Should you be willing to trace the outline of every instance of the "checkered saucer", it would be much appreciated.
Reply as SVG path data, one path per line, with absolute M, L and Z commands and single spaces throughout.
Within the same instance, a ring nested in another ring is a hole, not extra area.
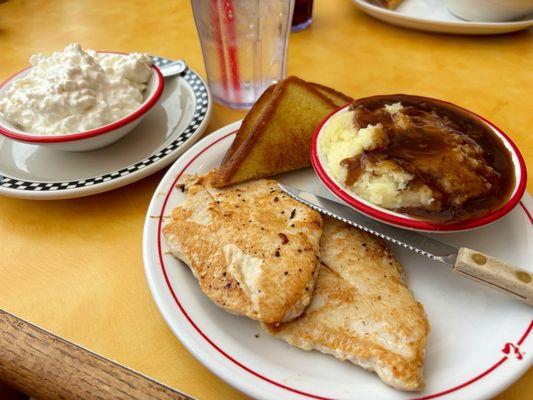
M 172 162 L 201 136 L 207 125 L 211 111 L 211 98 L 206 85 L 200 76 L 188 68 L 181 76 L 170 78 L 166 81 L 165 90 L 158 102 L 138 127 L 123 139 L 110 146 L 89 152 L 75 153 L 47 150 L 38 146 L 16 142 L 6 138 L 0 138 L 0 195 L 33 199 L 59 199 L 81 197 L 114 189 L 136 181 L 159 170 Z M 162 66 L 173 61 L 165 58 L 152 56 L 155 65 Z

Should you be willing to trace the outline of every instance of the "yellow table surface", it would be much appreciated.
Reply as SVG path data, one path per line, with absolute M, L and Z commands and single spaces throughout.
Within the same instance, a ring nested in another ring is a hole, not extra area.
M 142 228 L 148 204 L 163 171 L 141 181 L 111 192 L 79 199 L 41 202 L 0 197 L 0 307 L 72 341 L 201 399 L 240 399 L 245 397 L 216 377 L 191 356 L 170 331 L 156 308 L 145 279 L 141 254 Z M 533 168 L 533 142 L 531 138 L 533 122 L 533 31 L 490 37 L 467 37 L 424 33 L 399 28 L 379 22 L 359 12 L 349 0 L 315 0 L 314 20 L 310 29 L 290 36 L 288 73 L 334 87 L 355 97 L 377 94 L 401 92 L 431 96 L 451 101 L 487 117 L 510 135 L 522 151 L 529 167 Z M 142 52 L 183 59 L 194 69 L 205 74 L 189 2 L 184 0 L 118 1 L 13 1 L 0 4 L 0 80 L 26 66 L 30 54 L 59 50 L 71 42 L 79 42 L 88 48 Z M 497 399 L 525 399 L 524 394 L 533 392 L 533 374 L 531 370 Z M 243 113 L 215 105 L 207 133 L 242 117 Z M 533 183 L 531 176 L 528 181 L 530 190 Z

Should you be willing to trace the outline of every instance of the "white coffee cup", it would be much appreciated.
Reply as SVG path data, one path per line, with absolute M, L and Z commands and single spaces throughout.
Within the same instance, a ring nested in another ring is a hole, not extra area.
M 518 19 L 524 17 L 533 12 L 533 0 L 445 0 L 446 6 L 451 13 L 460 18 L 471 21 L 488 22 L 508 21 Z

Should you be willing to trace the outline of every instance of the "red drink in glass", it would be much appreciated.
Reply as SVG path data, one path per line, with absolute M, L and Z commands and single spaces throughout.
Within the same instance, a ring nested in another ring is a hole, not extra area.
M 294 11 L 292 22 L 291 32 L 298 32 L 307 28 L 311 24 L 312 20 L 312 16 L 313 0 L 295 0 Z

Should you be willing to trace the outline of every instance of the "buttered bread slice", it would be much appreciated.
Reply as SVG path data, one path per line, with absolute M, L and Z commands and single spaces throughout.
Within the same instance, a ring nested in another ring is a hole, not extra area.
M 353 101 L 354 99 L 334 89 L 327 86 L 312 82 L 308 82 L 310 86 L 317 90 L 325 96 L 334 103 L 336 107 L 340 107 L 345 105 L 348 103 Z
M 216 304 L 229 312 L 272 324 L 289 321 L 299 316 L 310 302 L 319 268 L 319 243 L 322 232 L 322 220 L 320 214 L 283 194 L 279 189 L 276 181 L 263 179 L 233 186 L 226 189 L 216 189 L 211 186 L 212 173 L 201 177 L 189 177 L 182 183 L 187 191 L 186 201 L 173 210 L 171 220 L 162 230 L 171 253 L 187 264 L 197 279 L 203 292 Z
M 333 101 L 312 85 L 296 77 L 288 77 L 267 90 L 256 103 L 245 118 L 242 125 L 237 134 L 220 167 L 214 185 L 218 187 L 223 187 L 248 180 L 273 176 L 282 173 L 310 166 L 310 144 L 313 133 L 321 121 L 338 106 Z

